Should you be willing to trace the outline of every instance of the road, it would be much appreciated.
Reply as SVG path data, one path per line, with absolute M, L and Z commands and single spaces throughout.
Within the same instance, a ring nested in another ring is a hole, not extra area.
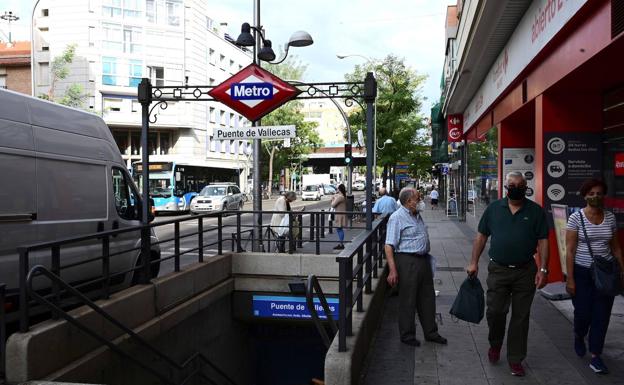
M 198 245 L 198 219 L 189 215 L 177 216 L 158 216 L 154 221 L 154 225 L 174 219 L 186 219 L 180 223 L 180 252 L 184 254 L 180 258 L 180 267 L 197 262 L 198 254 L 195 249 Z M 309 215 L 304 214 L 309 211 L 329 210 L 331 196 L 324 196 L 321 201 L 302 201 L 298 199 L 290 205 L 293 211 L 304 209 L 303 214 L 303 240 L 309 239 L 309 232 L 306 228 L 309 224 Z M 203 218 L 204 234 L 203 238 L 204 248 L 204 256 L 216 255 L 217 251 L 218 227 L 218 218 Z M 155 227 L 156 234 L 161 242 L 161 257 L 166 258 L 175 255 L 174 234 L 174 223 Z M 231 250 L 232 233 L 236 233 L 236 215 L 222 217 L 222 237 L 225 241 L 222 246 L 224 251 Z M 241 227 L 243 232 L 249 231 L 253 222 L 253 214 L 247 213 L 241 215 Z M 170 259 L 162 263 L 159 276 L 162 276 L 174 271 L 174 260 Z M 241 241 L 243 249 L 252 250 L 248 232 Z M 275 199 L 263 200 L 263 210 L 273 210 Z M 272 214 L 263 214 L 263 227 L 270 223 Z M 355 201 L 363 199 L 365 194 L 358 192 L 354 192 Z M 245 203 L 245 210 L 252 210 L 252 202 Z M 272 251 L 276 247 L 273 241 L 270 246 Z

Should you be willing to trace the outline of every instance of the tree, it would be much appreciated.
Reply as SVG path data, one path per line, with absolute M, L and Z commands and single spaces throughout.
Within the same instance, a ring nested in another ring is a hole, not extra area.
M 79 108 L 83 106 L 86 96 L 83 87 L 79 84 L 74 83 L 68 86 L 65 91 L 63 96 L 57 98 L 55 95 L 57 84 L 60 80 L 65 80 L 70 73 L 70 66 L 75 57 L 76 44 L 72 44 L 67 46 L 61 55 L 54 58 L 50 69 L 51 73 L 51 78 L 50 87 L 47 94 L 40 94 L 39 97 L 40 98 L 56 102 L 67 106 Z
M 421 111 L 422 105 L 422 97 L 421 92 L 426 76 L 418 74 L 415 70 L 405 65 L 403 58 L 390 54 L 381 61 L 375 61 L 362 65 L 357 65 L 352 73 L 344 75 L 347 81 L 363 81 L 367 72 L 374 72 L 378 83 L 378 94 L 376 102 L 377 143 L 381 143 L 390 138 L 394 143 L 385 146 L 383 150 L 378 150 L 379 165 L 393 166 L 398 162 L 408 162 L 413 165 L 413 175 L 418 175 L 429 171 L 431 166 L 430 145 L 430 133 Z M 366 137 L 365 111 L 357 109 L 349 117 L 352 130 L 362 129 Z
M 269 156 L 268 176 L 269 196 L 270 194 L 270 187 L 274 178 L 273 172 L 274 168 L 278 170 L 288 166 L 291 160 L 298 159 L 303 155 L 307 154 L 316 149 L 320 146 L 322 142 L 316 130 L 317 123 L 304 121 L 304 116 L 301 112 L 302 104 L 296 101 L 291 101 L 272 112 L 262 119 L 262 125 L 296 125 L 296 137 L 291 139 L 290 147 L 284 147 L 284 142 L 281 140 L 263 141 L 264 147 Z M 282 64 L 270 66 L 266 69 L 283 80 L 301 80 L 307 66 L 303 64 L 295 57 L 291 57 Z

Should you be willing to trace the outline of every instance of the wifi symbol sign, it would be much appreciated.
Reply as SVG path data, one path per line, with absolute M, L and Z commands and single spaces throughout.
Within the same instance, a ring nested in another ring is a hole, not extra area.
M 565 190 L 563 186 L 559 184 L 554 184 L 550 186 L 549 186 L 547 190 L 547 195 L 550 200 L 554 201 L 558 201 L 562 199 L 565 195 Z

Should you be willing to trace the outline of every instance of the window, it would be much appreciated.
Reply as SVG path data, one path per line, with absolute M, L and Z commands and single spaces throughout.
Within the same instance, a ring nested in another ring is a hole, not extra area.
M 49 15 L 49 9 L 42 9 L 41 14 L 42 17 L 48 17 Z
M 121 154 L 124 155 L 129 155 L 128 136 L 128 132 L 126 131 L 113 131 L 113 136 Z
M 97 73 L 95 61 L 89 61 L 88 66 L 88 78 L 89 82 L 95 82 L 96 73 Z
M 152 84 L 158 86 L 164 86 L 164 68 L 162 67 L 150 66 L 148 68 L 149 73 L 149 77 Z
M 113 191 L 116 209 L 120 217 L 127 220 L 137 220 L 139 212 L 138 207 L 139 202 L 137 194 L 131 187 L 131 183 L 128 183 L 128 176 L 120 169 L 116 167 L 112 169 Z
M 221 69 L 224 69 L 225 61 L 225 57 L 224 55 L 220 55 L 219 58 L 219 65 Z
M 151 155 L 157 155 L 158 153 L 158 147 L 157 149 L 158 143 L 158 133 L 154 132 L 150 132 L 148 136 L 148 154 Z
M 38 79 L 39 77 L 38 85 L 49 85 L 50 81 L 50 76 L 49 63 L 47 62 L 41 62 L 43 63 L 39 63 L 39 74 Z
M 7 88 L 6 83 L 6 74 L 0 74 L 0 88 Z
M 44 51 L 49 51 L 49 46 L 47 45 L 43 45 L 45 46 L 42 46 L 41 50 Z
M 161 132 L 160 135 L 160 155 L 168 155 L 171 147 L 171 133 L 167 132 Z
M 141 155 L 141 143 L 140 141 L 141 137 L 141 133 L 137 131 L 138 132 L 132 132 L 131 135 L 131 148 L 132 154 L 130 155 Z
M 166 0 L 167 20 L 167 24 L 173 26 L 179 26 L 181 18 L 182 12 L 182 0 Z
M 117 85 L 117 69 L 116 58 L 112 57 L 102 57 L 102 84 L 107 85 Z
M 103 100 L 103 104 L 105 111 L 112 112 L 120 112 L 122 109 L 123 100 L 118 98 L 104 98 Z
M 235 62 L 232 60 L 230 60 L 229 63 L 229 69 L 230 71 L 234 71 L 235 67 Z
M 102 15 L 113 18 L 111 17 L 120 17 L 122 14 L 121 4 L 121 0 L 102 0 Z
M 210 107 L 209 110 L 209 121 L 213 123 L 215 122 L 215 118 L 216 112 L 215 114 L 215 109 L 214 107 Z
M 221 140 L 215 140 L 215 147 L 214 151 L 217 152 L 221 152 L 222 142 Z
M 208 60 L 209 64 L 214 65 L 215 65 L 215 50 L 213 49 L 209 49 Z
M 93 26 L 89 26 L 88 29 L 88 37 L 89 47 L 94 47 L 95 45 L 95 27 Z
M 124 11 L 123 9 L 124 18 L 137 18 L 141 17 L 141 11 L 142 11 L 141 7 L 142 1 L 138 0 L 124 0 Z
M 137 112 L 141 110 L 141 105 L 138 100 L 132 100 L 131 103 L 131 111 L 133 112 Z
M 217 141 L 213 139 L 213 136 L 209 136 L 209 149 L 211 152 L 215 152 L 216 150 L 216 143 Z
M 156 4 L 155 0 L 146 0 L 146 15 L 148 22 L 152 23 L 156 23 L 157 18 L 156 20 L 157 11 Z
M 210 31 L 212 31 L 214 27 L 214 20 L 211 18 L 207 16 L 206 17 L 206 29 Z
M 141 28 L 137 27 L 131 27 L 125 26 L 123 32 L 124 52 L 131 53 L 137 53 L 141 52 Z
M 122 30 L 121 25 L 118 24 L 102 23 L 102 49 L 106 50 L 121 51 L 122 49 Z
M 95 96 L 89 96 L 89 107 L 90 109 L 94 109 L 95 107 Z
M 129 60 L 129 79 L 128 86 L 133 87 L 137 87 L 141 81 L 142 75 L 142 62 L 139 60 Z
M 219 115 L 219 119 L 218 123 L 223 125 L 225 122 L 226 115 L 225 111 L 220 111 Z
M 236 126 L 234 118 L 234 114 L 232 113 L 230 113 L 229 116 L 229 120 L 228 125 L 232 126 Z
M 215 83 L 215 79 L 213 78 L 209 78 L 209 85 L 214 85 Z

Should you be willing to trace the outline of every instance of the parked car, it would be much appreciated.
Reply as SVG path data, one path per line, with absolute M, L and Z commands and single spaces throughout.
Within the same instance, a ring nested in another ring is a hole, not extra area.
M 321 194 L 319 185 L 307 185 L 309 186 L 305 186 L 302 192 L 302 196 L 301 198 L 303 201 L 308 200 L 321 200 Z
M 365 183 L 361 181 L 355 181 L 352 186 L 353 190 L 360 191 L 366 190 L 365 189 Z
M 210 212 L 232 210 L 242 210 L 244 206 L 244 194 L 240 191 L 239 187 L 232 183 L 215 183 L 204 187 L 198 195 L 192 199 L 190 209 L 191 215 L 195 215 Z
M 328 195 L 332 195 L 336 194 L 336 188 L 331 185 L 328 184 L 323 186 L 325 194 Z

